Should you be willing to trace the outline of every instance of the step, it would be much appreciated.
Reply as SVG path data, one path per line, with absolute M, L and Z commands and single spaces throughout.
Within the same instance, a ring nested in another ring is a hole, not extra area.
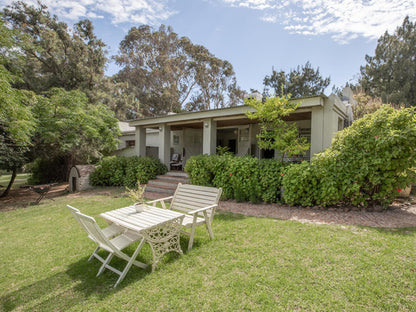
M 159 175 L 155 177 L 157 178 L 155 179 L 160 180 L 164 180 L 175 181 L 179 183 L 189 183 L 189 181 L 188 177 L 179 176 L 165 175 Z
M 177 177 L 188 178 L 188 174 L 186 172 L 182 171 L 168 171 L 165 175 Z
M 161 179 L 157 179 L 155 180 L 150 180 L 149 179 L 148 184 L 150 184 L 153 186 L 162 186 L 171 187 L 176 189 L 177 185 L 182 181 L 168 180 Z
M 173 187 L 162 186 L 151 184 L 147 184 L 146 189 L 147 192 L 162 193 L 166 194 L 173 195 L 176 189 L 176 186 L 172 188 Z

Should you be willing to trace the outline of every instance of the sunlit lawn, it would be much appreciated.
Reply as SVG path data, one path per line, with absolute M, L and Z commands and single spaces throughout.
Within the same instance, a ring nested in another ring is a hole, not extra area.
M 26 173 L 24 174 L 18 174 L 17 177 L 16 177 L 12 187 L 13 189 L 18 188 L 22 185 L 28 184 L 27 183 L 27 179 L 28 179 L 30 174 Z M 4 175 L 0 175 L 0 190 L 6 188 L 10 182 L 11 176 L 10 174 L 6 174 Z
M 298 311 L 416 311 L 416 228 L 398 229 L 382 229 L 335 225 L 319 225 L 219 213 L 215 217 L 213 228 L 216 238 L 211 242 L 204 227 L 197 230 L 194 248 L 182 256 L 167 255 L 154 274 L 133 266 L 123 282 L 116 289 L 112 288 L 118 276 L 108 270 L 97 279 L 98 261 L 86 262 L 94 247 L 65 207 L 68 203 L 95 217 L 102 227 L 106 223 L 97 215 L 101 212 L 128 205 L 127 199 L 117 196 L 85 195 L 78 197 L 64 197 L 44 201 L 39 205 L 0 213 L 0 311 Z M 150 249 L 146 246 L 139 259 L 148 263 L 151 259 Z M 184 251 L 187 245 L 187 239 L 183 238 L 181 243 Z M 135 250 L 133 245 L 128 252 Z M 125 264 L 117 259 L 118 264 Z

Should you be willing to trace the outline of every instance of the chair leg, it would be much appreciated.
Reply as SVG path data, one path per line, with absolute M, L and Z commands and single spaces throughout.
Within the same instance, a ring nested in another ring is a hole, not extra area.
M 88 260 L 88 262 L 90 262 L 99 250 L 100 248 L 98 245 L 97 247 L 91 255 Z
M 98 277 L 101 273 L 102 274 L 106 267 L 113 257 L 115 255 L 112 253 L 110 253 L 105 260 L 105 261 L 100 268 L 96 276 Z
M 195 214 L 194 213 L 194 217 L 192 226 L 190 234 L 190 237 L 188 245 L 188 250 L 189 252 L 192 248 L 194 236 L 196 227 L 197 215 Z
M 135 251 L 128 262 L 114 286 L 114 288 L 124 279 L 129 270 L 133 264 L 136 258 L 143 246 L 146 241 L 144 237 L 139 244 Z
M 214 235 L 211 227 L 211 222 L 210 217 L 209 219 L 206 211 L 203 212 L 204 214 L 206 227 L 208 231 L 210 239 L 212 240 L 214 239 Z

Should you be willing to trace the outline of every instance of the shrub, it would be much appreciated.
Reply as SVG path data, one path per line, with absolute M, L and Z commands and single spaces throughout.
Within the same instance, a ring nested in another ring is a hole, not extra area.
M 102 160 L 96 170 L 91 173 L 90 178 L 92 185 L 111 186 L 126 186 L 132 188 L 137 186 L 137 179 L 142 183 L 147 183 L 149 179 L 154 179 L 159 174 L 164 174 L 167 170 L 166 166 L 161 163 L 159 159 L 151 157 L 139 157 L 135 156 L 131 157 L 122 157 L 110 156 L 112 157 L 107 157 Z
M 263 201 L 272 203 L 275 202 L 279 202 L 281 194 L 282 176 L 283 178 L 285 168 L 289 165 L 287 163 L 283 163 L 279 160 L 271 159 L 261 159 L 260 162 L 259 182 L 261 189 L 261 198 Z
M 373 114 L 368 114 L 337 134 L 331 147 L 313 158 L 310 165 L 290 166 L 283 180 L 286 202 L 290 204 L 310 205 L 314 204 L 325 205 L 331 205 L 342 203 L 357 205 L 381 205 L 386 208 L 398 194 L 400 189 L 409 185 L 414 181 L 415 177 L 413 169 L 416 165 L 416 119 L 415 108 L 410 108 L 397 110 L 385 105 Z
M 229 154 L 221 155 L 205 155 L 193 156 L 186 163 L 185 170 L 189 173 L 191 184 L 219 187 L 223 188 L 222 197 L 232 199 L 239 201 L 250 201 L 254 203 L 258 202 L 262 200 L 270 202 L 277 202 L 279 197 L 281 185 L 281 174 L 283 166 L 281 162 L 272 159 L 262 160 L 259 163 L 258 159 L 250 156 L 240 157 L 236 157 Z
M 55 182 L 65 182 L 67 175 L 67 168 L 66 161 L 65 157 L 60 157 L 58 156 L 51 159 L 37 158 L 35 161 L 25 167 L 31 172 L 31 174 L 28 180 L 28 184 L 36 185 L 37 184 L 43 184 Z

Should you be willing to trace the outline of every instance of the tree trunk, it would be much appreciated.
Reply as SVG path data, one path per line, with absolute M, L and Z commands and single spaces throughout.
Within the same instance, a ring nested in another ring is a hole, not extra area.
M 0 198 L 3 197 L 7 196 L 14 182 L 17 175 L 17 168 L 14 168 L 12 174 L 11 179 L 6 189 L 0 196 Z

